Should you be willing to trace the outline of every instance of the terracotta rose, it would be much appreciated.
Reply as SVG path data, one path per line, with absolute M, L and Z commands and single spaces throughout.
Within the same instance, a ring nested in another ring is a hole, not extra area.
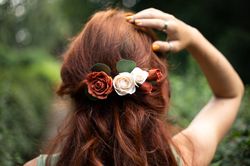
M 158 69 L 151 69 L 147 72 L 149 73 L 147 80 L 150 81 L 159 81 L 162 77 L 163 76 L 160 70 Z
M 139 88 L 140 92 L 142 92 L 144 94 L 150 94 L 152 92 L 153 88 L 152 84 L 148 82 L 144 82 Z
M 163 76 L 160 70 L 158 69 L 150 69 L 148 72 L 148 74 L 147 81 L 142 84 L 139 88 L 140 91 L 145 94 L 149 94 L 157 88 L 155 86 L 157 85 L 153 85 L 154 81 L 156 83 L 160 81 L 161 80 Z
M 104 72 L 102 71 L 100 72 L 92 72 L 88 74 L 86 79 L 84 81 L 88 88 L 88 93 L 92 96 L 99 99 L 106 99 L 108 95 L 112 92 L 112 78 Z

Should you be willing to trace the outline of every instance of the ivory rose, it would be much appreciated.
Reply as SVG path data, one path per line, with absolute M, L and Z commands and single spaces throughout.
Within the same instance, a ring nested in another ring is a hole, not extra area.
M 144 83 L 148 76 L 149 75 L 148 72 L 141 69 L 137 67 L 135 67 L 131 73 L 134 79 L 136 86 L 140 86 L 137 84 L 141 84 L 140 85 Z
M 108 95 L 109 94 L 111 93 L 113 89 L 112 88 L 112 78 L 105 73 L 106 72 L 100 71 L 102 72 L 93 72 L 88 74 L 87 77 L 84 82 L 87 85 L 88 89 L 88 93 L 92 96 L 99 99 L 106 99 Z
M 115 76 L 113 80 L 113 86 L 118 95 L 123 96 L 127 94 L 132 94 L 134 93 L 136 89 L 135 86 L 135 82 L 133 77 L 131 73 L 125 72 L 121 72 L 123 73 L 119 73 L 119 75 Z

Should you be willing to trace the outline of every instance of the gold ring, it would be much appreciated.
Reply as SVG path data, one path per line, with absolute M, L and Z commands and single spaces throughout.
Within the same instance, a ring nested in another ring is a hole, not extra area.
M 171 52 L 173 48 L 173 44 L 169 41 L 168 42 L 168 47 L 169 47 L 168 51 Z
M 162 30 L 164 32 L 166 32 L 168 27 L 168 22 L 166 21 L 164 21 L 164 24 Z

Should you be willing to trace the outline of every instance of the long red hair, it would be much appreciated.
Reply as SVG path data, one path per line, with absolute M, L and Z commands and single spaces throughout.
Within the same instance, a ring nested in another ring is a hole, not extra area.
M 125 17 L 128 13 L 120 10 L 110 9 L 109 10 L 98 12 L 91 17 L 82 30 L 74 39 L 65 53 L 61 73 L 62 82 L 60 87 L 57 92 L 61 96 L 66 95 L 70 97 L 73 105 L 73 109 L 65 124 L 60 130 L 54 141 L 50 147 L 49 154 L 59 152 L 60 154 L 57 166 L 67 166 L 71 165 L 78 166 L 82 165 L 95 166 L 109 166 L 113 165 L 118 166 L 165 166 L 169 165 L 173 166 L 177 165 L 176 161 L 171 149 L 171 133 L 165 119 L 169 103 L 169 92 L 167 66 L 166 60 L 152 51 L 151 47 L 152 43 L 156 40 L 151 30 L 137 27 L 127 22 Z M 121 59 L 127 59 L 135 61 L 138 67 L 145 69 L 159 68 L 166 79 L 162 80 L 157 87 L 157 89 L 150 94 L 145 95 L 139 94 L 128 95 L 121 97 L 117 95 L 111 95 L 105 100 L 92 101 L 87 99 L 82 91 L 79 91 L 79 85 L 81 81 L 85 79 L 92 66 L 97 63 L 104 63 L 111 67 L 113 77 L 118 74 L 115 67 L 116 63 Z

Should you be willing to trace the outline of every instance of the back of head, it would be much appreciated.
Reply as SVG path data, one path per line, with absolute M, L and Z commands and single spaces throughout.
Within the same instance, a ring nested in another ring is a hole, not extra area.
M 58 95 L 67 95 L 71 97 L 73 105 L 73 111 L 71 117 L 64 128 L 62 128 L 55 141 L 51 152 L 60 151 L 60 157 L 57 165 L 115 165 L 120 166 L 125 165 L 135 166 L 148 165 L 177 165 L 170 147 L 170 133 L 166 129 L 165 123 L 163 118 L 166 112 L 168 106 L 169 96 L 166 61 L 160 58 L 152 51 L 151 47 L 152 43 L 155 39 L 151 30 L 139 28 L 127 22 L 125 17 L 128 13 L 118 10 L 112 9 L 96 13 L 86 24 L 83 30 L 74 39 L 65 54 L 63 64 L 61 70 L 62 83 L 58 91 Z M 116 68 L 116 63 L 122 59 L 133 60 L 139 68 L 146 70 L 157 68 L 162 72 L 164 78 L 155 85 L 152 92 L 147 94 L 136 92 L 131 95 L 120 96 L 115 93 L 111 93 L 106 100 L 90 100 L 84 92 L 83 81 L 91 71 L 91 67 L 97 63 L 103 63 L 111 68 L 111 78 L 119 74 Z

